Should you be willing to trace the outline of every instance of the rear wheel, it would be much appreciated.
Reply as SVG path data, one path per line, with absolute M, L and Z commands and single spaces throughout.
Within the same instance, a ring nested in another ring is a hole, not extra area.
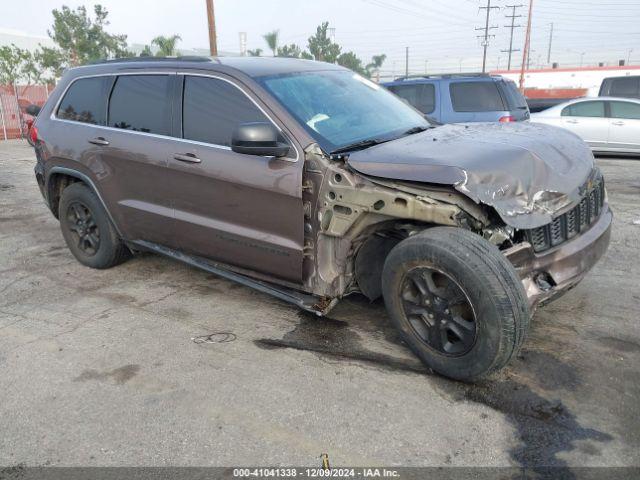
M 123 262 L 130 256 L 130 252 L 118 236 L 97 196 L 85 185 L 81 183 L 74 183 L 63 190 L 59 206 L 59 217 L 62 233 L 68 247 L 78 261 L 84 265 L 94 268 L 103 269 L 109 268 Z
M 391 251 L 385 262 L 382 279 L 385 304 L 393 322 L 406 342 L 425 364 L 440 374 L 460 380 L 473 381 L 503 367 L 519 350 L 528 329 L 530 314 L 526 295 L 515 270 L 497 248 L 476 234 L 462 229 L 449 227 L 436 227 L 402 241 Z

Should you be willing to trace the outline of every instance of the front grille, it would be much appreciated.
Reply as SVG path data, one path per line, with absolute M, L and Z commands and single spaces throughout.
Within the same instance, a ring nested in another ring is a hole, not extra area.
M 563 243 L 589 228 L 599 216 L 604 205 L 605 191 L 604 181 L 602 177 L 598 177 L 594 182 L 590 190 L 587 190 L 579 204 L 567 212 L 555 218 L 551 223 L 534 229 L 526 230 L 526 235 L 533 248 L 536 253 L 542 252 Z

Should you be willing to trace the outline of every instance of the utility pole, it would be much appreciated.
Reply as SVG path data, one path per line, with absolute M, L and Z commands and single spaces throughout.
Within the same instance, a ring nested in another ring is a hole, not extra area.
M 425 75 L 427 75 L 428 71 L 428 61 L 426 58 L 425 63 Z
M 489 42 L 489 37 L 495 37 L 495 35 L 490 35 L 489 31 L 498 27 L 496 26 L 489 27 L 489 23 L 490 15 L 492 9 L 498 9 L 501 7 L 495 6 L 491 6 L 491 0 L 487 0 L 487 6 L 483 7 L 479 7 L 479 9 L 486 9 L 486 14 L 485 27 L 479 27 L 474 30 L 479 31 L 484 31 L 484 35 L 478 36 L 478 38 L 483 38 L 482 42 L 483 50 L 483 59 L 482 72 L 485 73 L 486 71 L 486 60 L 487 50 Z
M 405 49 L 405 76 L 408 77 L 409 75 L 409 49 L 408 45 Z
M 548 48 L 547 57 L 547 64 L 550 64 L 550 62 L 552 43 L 553 38 L 554 22 L 550 23 L 550 31 Z
M 522 93 L 524 93 L 524 81 L 525 67 L 526 65 L 530 47 L 530 40 L 531 32 L 533 0 L 529 0 L 529 11 L 527 21 L 527 26 L 525 38 L 525 42 L 523 50 L 523 58 L 521 68 L 519 83 L 519 87 Z
M 214 7 L 213 0 L 206 0 L 207 11 L 208 29 L 210 48 L 210 56 L 218 56 L 217 46 L 216 31 L 215 20 Z
M 510 41 L 508 50 L 501 50 L 501 52 L 508 53 L 508 59 L 507 70 L 511 70 L 511 63 L 512 53 L 520 50 L 513 48 L 513 43 L 514 29 L 523 27 L 520 25 L 515 25 L 515 19 L 523 16 L 515 14 L 517 8 L 523 7 L 523 5 L 506 5 L 506 8 L 512 8 L 512 15 L 506 15 L 505 18 L 511 18 L 511 25 L 505 25 L 505 27 L 510 28 Z

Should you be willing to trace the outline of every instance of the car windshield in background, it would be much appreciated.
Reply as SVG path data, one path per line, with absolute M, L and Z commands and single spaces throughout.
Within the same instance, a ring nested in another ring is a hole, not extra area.
M 260 79 L 261 84 L 304 126 L 326 152 L 330 152 L 360 141 L 372 139 L 383 141 L 395 139 L 414 127 L 429 128 L 429 123 L 414 109 L 382 87 L 356 74 L 346 71 L 327 71 L 323 72 L 299 73 L 280 76 L 264 77 Z

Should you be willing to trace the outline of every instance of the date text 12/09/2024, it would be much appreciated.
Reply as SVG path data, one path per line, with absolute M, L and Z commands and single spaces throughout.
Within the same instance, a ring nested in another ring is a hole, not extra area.
M 233 477 L 236 478 L 398 478 L 399 474 L 398 470 L 383 468 L 292 468 L 237 468 L 233 470 Z

